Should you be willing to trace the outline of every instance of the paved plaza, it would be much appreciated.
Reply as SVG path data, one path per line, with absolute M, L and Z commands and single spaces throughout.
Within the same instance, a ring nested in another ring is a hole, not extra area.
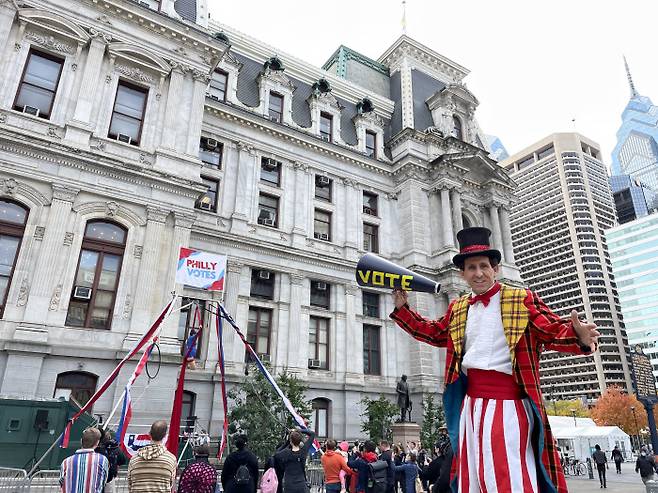
M 607 472 L 607 487 L 606 491 L 610 493 L 644 493 L 646 490 L 638 474 L 634 470 L 634 463 L 629 462 L 622 464 L 622 475 L 615 474 L 614 464 L 611 464 Z M 578 478 L 567 476 L 567 481 L 569 492 L 580 493 L 589 493 L 601 490 L 596 471 L 594 471 L 595 479 L 587 479 L 587 476 Z

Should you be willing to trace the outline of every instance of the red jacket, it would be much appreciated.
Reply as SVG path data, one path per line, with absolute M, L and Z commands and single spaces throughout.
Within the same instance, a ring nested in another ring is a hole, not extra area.
M 531 400 L 542 429 L 538 435 L 544 437 L 543 442 L 534 444 L 534 451 L 541 456 L 541 466 L 538 471 L 538 479 L 541 492 L 567 493 L 567 487 L 556 446 L 544 407 L 539 378 L 539 355 L 543 349 L 578 354 L 590 354 L 580 344 L 570 321 L 561 319 L 544 304 L 537 295 L 529 290 L 503 285 L 501 289 L 501 314 L 505 335 L 509 346 L 514 378 Z M 459 417 L 466 390 L 464 376 L 460 373 L 468 308 L 468 294 L 451 303 L 445 315 L 438 320 L 433 321 L 426 319 L 406 306 L 394 311 L 391 316 L 401 328 L 418 340 L 434 346 L 446 348 L 444 407 L 454 453 L 453 466 L 453 476 L 457 473 L 455 468 L 458 457 L 458 443 Z

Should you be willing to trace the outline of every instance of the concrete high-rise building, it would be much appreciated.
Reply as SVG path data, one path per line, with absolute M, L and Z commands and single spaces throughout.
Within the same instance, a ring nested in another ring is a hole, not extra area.
M 609 181 L 617 215 L 618 222 L 621 224 L 629 222 L 646 215 L 649 214 L 650 206 L 653 202 L 653 192 L 646 187 L 638 180 L 627 175 L 614 175 L 609 178 Z
M 658 193 L 658 109 L 648 97 L 640 95 L 636 89 L 627 64 L 624 58 L 625 66 L 630 89 L 630 99 L 622 114 L 622 123 L 617 133 L 617 143 L 612 152 L 611 175 L 629 175 L 638 180 L 653 191 Z
M 517 201 L 512 207 L 511 218 L 514 254 L 523 279 L 560 316 L 568 318 L 572 309 L 577 310 L 581 316 L 597 324 L 601 333 L 599 349 L 593 356 L 576 356 L 555 352 L 544 353 L 541 362 L 542 389 L 549 398 L 597 398 L 608 385 L 618 385 L 625 389 L 632 389 L 630 356 L 609 256 L 604 239 L 604 231 L 615 225 L 615 213 L 605 167 L 600 158 L 599 145 L 577 133 L 552 134 L 501 163 L 518 184 Z
M 654 375 L 658 377 L 658 214 L 651 214 L 607 230 L 605 234 L 612 262 L 612 266 L 630 346 L 638 344 L 644 348 L 644 352 L 650 357 L 654 371 Z

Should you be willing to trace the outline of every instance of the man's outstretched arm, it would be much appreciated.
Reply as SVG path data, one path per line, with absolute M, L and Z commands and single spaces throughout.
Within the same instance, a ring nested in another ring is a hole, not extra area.
M 450 321 L 452 308 L 454 300 L 450 305 L 444 316 L 437 320 L 430 320 L 425 318 L 410 308 L 407 302 L 407 293 L 397 289 L 393 293 L 396 309 L 389 315 L 399 326 L 413 337 L 418 340 L 437 347 L 445 347 L 447 343 L 449 335 L 448 328 Z
M 596 325 L 592 323 L 582 322 L 578 319 L 577 313 L 573 309 L 570 320 L 560 318 L 548 308 L 535 292 L 528 290 L 524 303 L 529 312 L 529 319 L 534 326 L 539 340 L 544 343 L 546 349 L 577 354 L 589 354 L 596 350 L 599 333 L 596 329 Z

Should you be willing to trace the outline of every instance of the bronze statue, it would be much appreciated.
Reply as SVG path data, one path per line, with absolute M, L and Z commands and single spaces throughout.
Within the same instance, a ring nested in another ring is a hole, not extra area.
M 402 375 L 401 380 L 397 384 L 396 388 L 397 396 L 397 404 L 400 409 L 401 417 L 400 422 L 405 422 L 408 412 L 408 421 L 411 422 L 411 403 L 409 393 L 409 388 L 407 382 L 407 375 Z

